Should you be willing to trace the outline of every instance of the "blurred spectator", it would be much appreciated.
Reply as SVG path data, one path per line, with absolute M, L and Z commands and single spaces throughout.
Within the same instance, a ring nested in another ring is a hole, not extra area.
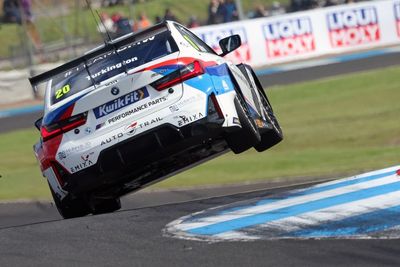
M 3 20 L 4 22 L 13 23 L 21 23 L 21 17 L 20 13 L 18 0 L 4 0 L 3 3 Z
M 26 28 L 26 32 L 33 44 L 36 50 L 41 50 L 42 46 L 41 39 L 38 31 L 34 23 L 34 19 L 32 11 L 32 5 L 31 0 L 4 0 L 3 3 L 4 22 L 15 23 L 22 24 Z
M 326 7 L 333 6 L 337 4 L 335 0 L 326 0 L 323 6 Z
M 113 21 L 110 17 L 106 12 L 102 12 L 100 15 L 101 22 L 103 22 L 98 25 L 98 30 L 99 32 L 104 34 L 108 32 L 109 33 L 115 33 L 116 29 L 115 30 L 115 25 Z
M 155 23 L 157 24 L 162 22 L 162 20 L 160 16 L 156 16 L 155 19 Z
M 21 6 L 22 11 L 23 13 L 21 17 L 26 27 L 27 33 L 31 39 L 34 46 L 36 50 L 40 50 L 42 49 L 42 45 L 40 36 L 35 24 L 34 23 L 34 19 L 32 11 L 32 4 L 31 0 L 20 0 Z
M 290 5 L 290 11 L 293 12 L 299 11 L 306 10 L 318 7 L 319 5 L 318 0 L 291 0 Z
M 175 15 L 175 13 L 174 15 L 170 8 L 166 8 L 168 9 L 165 9 L 164 20 L 178 21 Z
M 135 26 L 134 29 L 135 31 L 139 30 L 143 30 L 143 29 L 147 28 L 152 25 L 152 24 L 148 18 L 147 17 L 145 13 L 146 12 L 141 12 L 139 16 L 139 17 L 138 21 L 133 25 Z
M 221 4 L 219 0 L 211 0 L 208 6 L 208 17 L 207 24 L 217 24 L 222 22 L 223 21 L 222 8 L 223 7 L 222 2 Z
M 124 1 L 122 0 L 102 0 L 101 2 L 101 6 L 104 7 L 119 5 L 125 4 L 124 3 Z
M 192 15 L 189 20 L 189 22 L 187 26 L 189 28 L 195 28 L 200 26 L 199 22 L 198 21 L 196 16 Z
M 20 0 L 20 2 L 22 6 L 23 17 L 22 18 L 28 22 L 33 22 L 33 14 L 31 8 L 32 8 L 32 4 L 31 0 Z
M 265 17 L 269 15 L 268 11 L 265 9 L 264 5 L 258 4 L 254 9 L 254 11 L 248 16 L 251 18 L 256 18 Z
M 270 16 L 274 16 L 279 15 L 287 13 L 286 12 L 285 8 L 281 6 L 280 2 L 274 1 L 272 4 L 271 9 L 270 7 L 269 14 Z
M 296 12 L 302 10 L 302 0 L 291 0 L 290 3 L 290 12 Z
M 133 26 L 131 22 L 128 18 L 124 17 L 122 13 L 118 12 L 117 12 L 113 14 L 111 18 L 114 23 L 115 27 L 115 33 L 116 37 L 119 37 L 132 32 Z
M 226 0 L 226 2 L 222 4 L 223 20 L 224 23 L 233 21 L 238 20 L 238 13 L 236 5 L 234 1 L 235 0 Z

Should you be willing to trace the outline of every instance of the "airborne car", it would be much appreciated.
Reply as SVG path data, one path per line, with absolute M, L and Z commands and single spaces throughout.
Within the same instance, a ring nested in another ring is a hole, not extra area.
M 178 173 L 229 151 L 240 153 L 253 147 L 260 152 L 273 146 L 282 140 L 282 132 L 265 92 L 251 67 L 243 64 L 235 65 L 222 57 L 241 46 L 240 36 L 234 35 L 220 40 L 222 54 L 218 55 L 197 36 L 178 23 L 167 21 L 137 33 L 127 35 L 108 42 L 76 59 L 49 71 L 31 78 L 30 81 L 35 90 L 45 85 L 44 116 L 34 123 L 41 133 L 40 141 L 33 148 L 44 176 L 47 180 L 57 208 L 64 218 L 69 218 L 115 211 L 120 208 L 120 197 Z

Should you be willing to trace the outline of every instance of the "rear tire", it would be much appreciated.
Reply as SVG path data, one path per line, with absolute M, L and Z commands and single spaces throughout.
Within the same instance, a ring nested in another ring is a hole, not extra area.
M 250 116 L 248 110 L 247 105 L 239 94 L 234 100 L 234 104 L 242 127 L 240 130 L 230 133 L 226 136 L 226 140 L 231 150 L 236 154 L 241 153 L 249 149 L 255 145 L 260 142 L 261 138 L 260 134 L 254 121 Z
M 49 185 L 52 196 L 56 207 L 61 216 L 65 219 L 87 216 L 90 212 L 89 208 L 86 201 L 83 199 L 78 198 L 74 199 L 70 199 L 69 195 L 62 200 L 60 200 L 50 185 Z
M 266 150 L 277 144 L 283 140 L 283 133 L 278 121 L 274 114 L 273 110 L 271 106 L 265 93 L 258 88 L 264 112 L 268 121 L 272 125 L 272 129 L 264 130 L 264 132 L 261 132 L 261 141 L 253 147 L 259 152 L 261 152 Z

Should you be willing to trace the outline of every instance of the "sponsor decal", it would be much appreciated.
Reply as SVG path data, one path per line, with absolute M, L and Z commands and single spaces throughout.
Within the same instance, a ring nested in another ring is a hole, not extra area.
M 187 98 L 175 104 L 170 106 L 169 108 L 172 113 L 175 112 L 179 111 L 180 109 L 181 108 L 187 104 L 191 103 L 200 98 L 201 97 L 195 96 L 191 96 L 193 97 Z
M 105 124 L 105 122 L 104 122 L 102 123 L 101 123 L 97 125 L 96 126 L 96 130 L 97 130 L 104 126 Z
M 86 153 L 82 155 L 81 154 L 81 159 L 84 161 L 88 161 L 90 157 L 95 153 L 93 152 L 88 152 L 90 153 Z
M 362 44 L 377 42 L 380 40 L 380 29 L 378 23 L 377 11 L 375 7 L 360 7 L 362 8 L 349 9 L 332 12 L 327 14 L 328 27 L 331 46 L 335 48 L 340 47 L 356 46 Z
M 195 114 L 187 116 L 185 115 L 181 115 L 177 116 L 178 120 L 178 125 L 179 127 L 183 126 L 200 119 L 204 117 L 204 115 L 200 112 Z
M 61 160 L 65 159 L 70 155 L 73 153 L 77 153 L 84 150 L 91 148 L 91 144 L 92 143 L 88 142 L 87 143 L 79 145 L 80 146 L 76 146 L 69 148 L 68 148 L 59 152 L 58 152 L 57 156 L 59 160 Z
M 163 121 L 163 118 L 159 117 L 158 117 L 142 122 L 143 123 L 134 122 L 129 125 L 125 127 L 125 134 L 131 136 L 135 134 L 138 128 L 143 129 L 148 127 L 159 122 Z
M 179 106 L 175 104 L 169 107 L 169 108 L 172 113 L 175 112 L 179 111 Z
M 144 110 L 148 108 L 148 104 L 146 103 L 141 105 L 140 105 L 130 110 L 117 115 L 107 120 L 108 124 L 111 124 L 116 122 L 120 120 L 128 117 L 140 111 Z
M 198 33 L 194 30 L 198 36 L 207 44 L 211 47 L 218 53 L 222 53 L 219 43 L 220 40 L 226 37 L 236 34 L 240 35 L 242 43 L 241 47 L 226 56 L 225 58 L 237 62 L 244 62 L 242 61 L 248 62 L 252 60 L 251 50 L 249 46 L 248 41 L 246 30 L 244 27 L 225 27 L 221 29 L 214 29 L 211 31 L 199 31 Z
M 400 2 L 398 2 L 394 4 L 394 10 L 396 22 L 397 32 L 398 37 L 400 37 Z
M 146 88 L 143 88 L 136 90 L 104 104 L 100 106 L 95 108 L 94 111 L 95 116 L 97 119 L 107 115 L 127 106 L 139 101 L 149 96 L 149 94 Z
M 101 141 L 101 146 L 114 142 L 116 140 L 118 140 L 123 137 L 124 134 L 123 133 L 120 133 L 113 135 L 109 137 L 104 140 Z
M 263 25 L 263 31 L 266 43 L 267 53 L 268 57 L 272 58 L 276 58 L 309 53 L 315 50 L 315 39 L 311 24 L 311 21 L 309 17 L 299 17 L 301 18 L 285 19 L 278 19 Z
M 223 87 L 225 91 L 229 91 L 230 89 L 230 88 L 225 80 L 222 80 L 222 87 Z
M 62 160 L 67 158 L 67 155 L 65 151 L 62 151 L 57 154 L 59 160 Z
M 112 85 L 112 84 L 116 84 L 118 81 L 119 80 L 114 80 L 105 84 L 106 87 Z
M 143 128 L 149 127 L 150 126 L 154 124 L 162 121 L 164 119 L 160 117 L 155 117 L 157 118 L 154 118 L 150 120 L 143 122 L 138 125 L 138 127 Z
M 88 167 L 93 165 L 93 162 L 89 159 L 87 160 L 86 160 L 73 167 L 70 168 L 70 172 L 73 173 L 75 173 Z
M 127 135 L 131 136 L 135 134 L 137 125 L 137 122 L 135 122 L 131 124 L 126 127 L 125 126 L 125 131 Z
M 78 165 L 74 165 L 76 166 L 70 168 L 70 172 L 73 173 L 77 172 L 88 167 L 93 165 L 93 163 L 91 159 L 90 158 L 94 153 L 95 152 L 91 152 L 81 155 L 82 163 L 81 161 Z
M 114 95 L 118 95 L 120 91 L 119 92 L 119 88 L 115 87 L 114 86 L 111 90 L 111 94 Z
M 93 130 L 89 127 L 87 127 L 86 129 L 85 127 L 85 132 L 86 134 L 90 134 L 92 131 Z
M 157 98 L 150 101 L 141 105 L 135 107 L 127 111 L 117 115 L 107 120 L 107 124 L 112 124 L 118 122 L 119 120 L 127 118 L 135 114 L 140 111 L 142 111 L 150 107 L 152 107 L 167 101 L 167 96 L 164 96 Z M 105 126 L 106 122 L 102 123 L 101 123 L 96 126 L 96 130 L 101 128 L 101 127 Z

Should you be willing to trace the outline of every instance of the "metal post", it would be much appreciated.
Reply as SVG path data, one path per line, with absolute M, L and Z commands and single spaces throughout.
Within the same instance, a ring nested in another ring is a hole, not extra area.
M 33 68 L 34 62 L 35 64 L 32 46 L 32 42 L 28 34 L 27 23 L 25 13 L 22 6 L 21 0 L 18 0 L 19 10 L 21 18 L 21 22 L 22 28 L 25 34 L 23 34 L 25 40 L 25 44 L 27 53 L 28 61 L 28 66 L 29 76 L 34 76 L 35 73 Z M 38 93 L 35 87 L 33 87 L 33 95 L 36 100 L 38 97 Z
M 239 19 L 239 20 L 243 20 L 247 18 L 246 17 L 245 18 L 242 5 L 242 1 L 240 0 L 235 0 L 236 5 L 238 13 Z
M 77 37 L 79 36 L 78 31 L 79 24 L 80 20 L 80 15 L 79 0 L 75 0 L 74 9 L 75 18 L 74 19 L 75 24 L 74 27 L 74 37 L 72 37 L 76 40 L 81 38 Z M 76 57 L 77 57 L 76 44 L 74 44 L 73 47 L 73 56 Z
M 134 2 L 135 1 L 131 0 L 130 3 L 128 1 L 129 9 L 129 15 L 130 19 L 132 22 L 133 25 L 135 23 L 134 12 Z
M 22 4 L 20 0 L 18 0 L 19 10 L 21 17 L 21 24 L 23 31 L 25 34 L 23 35 L 25 40 L 24 41 L 26 48 L 28 59 L 28 66 L 31 72 L 31 67 L 32 67 L 34 63 L 34 59 L 31 41 L 29 36 L 28 33 L 26 18 L 25 13 L 22 7 Z

